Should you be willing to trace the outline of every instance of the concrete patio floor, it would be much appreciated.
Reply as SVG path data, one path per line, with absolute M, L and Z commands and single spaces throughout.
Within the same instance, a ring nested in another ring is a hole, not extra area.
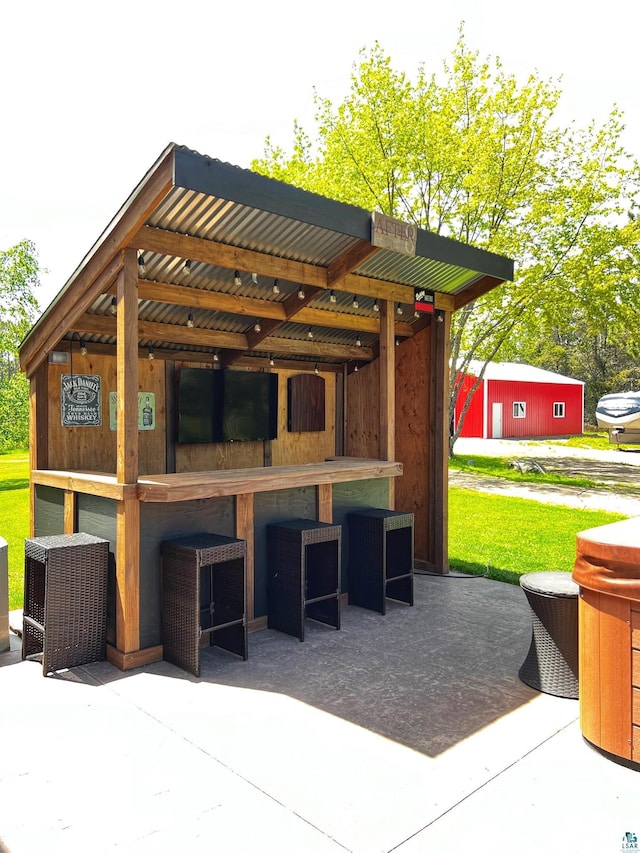
M 531 626 L 527 601 L 518 586 L 453 574 L 443 577 L 417 574 L 415 607 L 391 603 L 385 616 L 353 607 L 344 607 L 340 632 L 308 621 L 305 643 L 271 630 L 250 635 L 248 662 L 217 649 L 203 649 L 200 680 L 161 662 L 123 674 L 103 661 L 43 679 L 39 663 L 19 661 L 19 649 L 0 655 L 0 850 L 12 853 L 98 853 L 102 851 L 277 851 L 281 853 L 504 851 L 617 852 L 626 848 L 626 833 L 640 837 L 640 774 L 605 758 L 581 738 L 578 701 L 539 693 L 519 681 L 518 671 L 529 646 Z

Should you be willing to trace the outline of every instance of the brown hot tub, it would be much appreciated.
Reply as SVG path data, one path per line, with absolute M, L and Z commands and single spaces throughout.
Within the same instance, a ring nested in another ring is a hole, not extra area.
M 579 608 L 579 691 L 581 731 L 586 740 L 609 755 L 640 770 L 640 517 L 583 531 L 577 535 L 577 553 L 573 577 L 580 587 Z

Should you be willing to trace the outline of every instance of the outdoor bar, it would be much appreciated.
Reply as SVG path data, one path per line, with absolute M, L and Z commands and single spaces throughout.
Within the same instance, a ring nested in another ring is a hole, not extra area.
M 375 510 L 412 519 L 416 563 L 435 572 L 447 573 L 447 499 L 449 340 L 451 313 L 514 276 L 510 260 L 422 230 L 389 217 L 339 203 L 172 144 L 159 157 L 25 339 L 19 356 L 30 383 L 31 536 L 36 538 L 82 533 L 109 541 L 107 659 L 123 670 L 162 659 L 162 564 L 164 543 L 183 537 L 216 536 L 242 544 L 232 551 L 246 569 L 246 619 L 249 632 L 268 627 L 268 531 L 297 519 L 337 528 L 342 567 L 339 597 L 349 601 L 348 515 Z

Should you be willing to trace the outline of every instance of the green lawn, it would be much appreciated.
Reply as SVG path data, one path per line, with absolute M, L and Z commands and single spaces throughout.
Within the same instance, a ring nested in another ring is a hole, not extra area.
M 6 540 L 8 547 L 9 581 L 9 610 L 22 608 L 23 598 L 24 554 L 24 540 L 29 536 L 29 468 L 27 451 L 13 451 L 15 452 L 0 455 L 0 517 L 2 521 L 0 528 L 0 536 Z
M 518 584 L 521 573 L 540 571 L 572 571 L 575 558 L 577 532 L 621 520 L 626 517 L 620 514 L 555 506 L 525 499 L 485 494 L 452 487 L 449 491 L 449 557 L 451 569 Z
M 618 514 L 553 506 L 519 498 L 489 495 L 452 487 L 449 492 L 449 556 L 452 570 L 483 575 L 493 579 L 517 583 L 521 574 L 534 571 L 572 570 L 575 553 L 576 534 L 583 530 L 620 520 L 625 517 Z M 21 608 L 23 599 L 24 541 L 28 536 L 29 524 L 28 453 L 24 451 L 0 455 L 0 516 L 3 520 L 0 534 L 8 543 L 10 609 Z

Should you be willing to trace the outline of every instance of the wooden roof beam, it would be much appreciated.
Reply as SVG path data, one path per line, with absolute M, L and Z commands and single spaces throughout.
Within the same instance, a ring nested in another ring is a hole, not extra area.
M 339 286 L 351 272 L 379 251 L 379 247 L 373 246 L 370 242 L 360 241 L 329 266 L 327 273 L 327 286 L 336 289 L 343 289 Z
M 250 273 L 257 273 L 266 277 L 278 278 L 320 288 L 326 288 L 327 270 L 322 267 L 268 255 L 264 253 L 239 248 L 205 239 L 145 226 L 131 240 L 129 245 L 140 250 L 186 259 L 224 268 Z
M 489 276 L 483 276 L 463 291 L 454 297 L 454 310 L 458 310 L 493 289 L 500 284 L 504 284 L 504 280 Z
M 139 320 L 138 325 L 138 339 L 161 340 L 171 343 L 218 348 L 246 348 L 246 336 L 242 334 L 210 330 Z M 82 334 L 93 334 L 109 337 L 116 337 L 116 319 L 87 314 L 71 325 L 70 331 Z

